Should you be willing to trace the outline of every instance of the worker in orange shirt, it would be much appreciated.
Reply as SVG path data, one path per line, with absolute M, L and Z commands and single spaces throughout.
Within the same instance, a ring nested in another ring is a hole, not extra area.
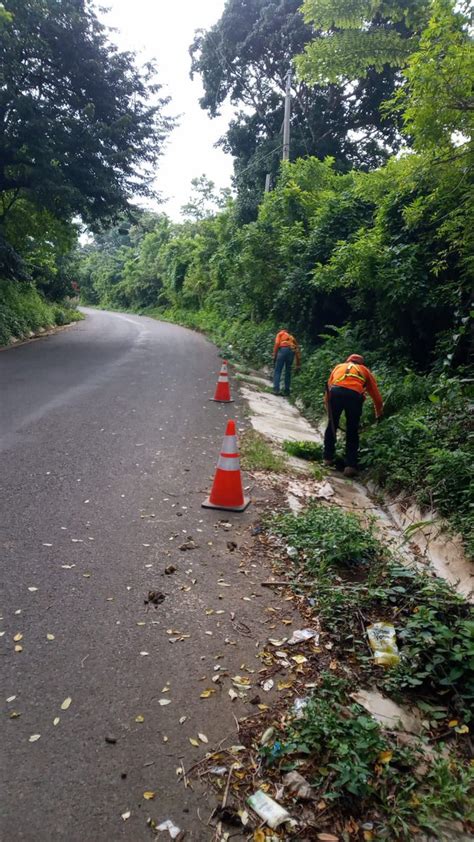
M 363 357 L 357 354 L 351 354 L 344 363 L 337 365 L 331 372 L 326 388 L 325 401 L 328 414 L 328 424 L 325 432 L 324 443 L 324 461 L 328 466 L 333 464 L 335 450 L 337 430 L 342 412 L 345 412 L 346 422 L 346 466 L 343 473 L 350 478 L 357 474 L 357 460 L 359 444 L 359 424 L 366 392 L 370 395 L 374 404 L 376 417 L 380 418 L 383 413 L 383 401 L 372 372 L 365 366 Z
M 294 358 L 296 362 L 296 370 L 300 370 L 301 360 L 301 355 L 299 346 L 297 341 L 287 330 L 283 329 L 278 332 L 276 336 L 273 351 L 274 373 L 273 384 L 274 394 L 280 395 L 280 382 L 283 369 L 285 369 L 284 382 L 284 395 L 288 397 L 290 393 L 291 377 L 291 371 Z

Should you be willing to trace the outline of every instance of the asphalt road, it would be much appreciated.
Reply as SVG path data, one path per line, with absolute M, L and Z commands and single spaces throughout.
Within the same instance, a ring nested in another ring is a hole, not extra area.
M 0 833 L 1 842 L 85 842 L 139 841 L 154 838 L 145 819 L 171 820 L 193 839 L 210 839 L 209 810 L 200 793 L 184 787 L 175 774 L 182 758 L 187 769 L 205 754 L 206 745 L 197 748 L 189 742 L 203 732 L 211 745 L 223 739 L 243 705 L 238 701 L 231 707 L 226 678 L 222 687 L 212 682 L 218 664 L 232 675 L 246 662 L 256 671 L 255 642 L 235 628 L 239 620 L 251 625 L 264 609 L 254 571 L 242 571 L 237 553 L 225 549 L 230 535 L 240 544 L 256 510 L 232 517 L 233 529 L 227 533 L 218 522 L 226 515 L 199 507 L 212 478 L 229 406 L 210 402 L 220 363 L 216 349 L 202 337 L 190 331 L 141 317 L 90 311 L 86 320 L 56 335 L 0 352 L 0 521 L 1 581 L 0 614 L 1 723 L 0 760 L 1 796 Z M 165 591 L 166 600 L 155 609 L 143 605 L 149 588 Z M 190 535 L 199 548 L 178 550 Z M 230 418 L 242 411 L 238 401 L 232 405 Z M 171 576 L 163 573 L 170 562 L 178 568 Z M 200 697 L 206 687 L 216 691 L 207 700 Z M 146 790 L 157 794 L 150 802 L 142 797 Z M 60 705 L 70 697 L 70 707 L 64 711 Z

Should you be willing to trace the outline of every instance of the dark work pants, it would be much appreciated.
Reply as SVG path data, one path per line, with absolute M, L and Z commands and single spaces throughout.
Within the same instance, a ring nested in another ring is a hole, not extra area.
M 283 347 L 278 350 L 275 363 L 273 387 L 275 392 L 279 394 L 280 386 L 280 382 L 283 368 L 285 368 L 284 381 L 284 392 L 289 395 L 291 382 L 291 370 L 294 357 L 294 351 L 289 347 Z
M 359 444 L 359 425 L 363 404 L 363 396 L 354 390 L 340 386 L 331 386 L 328 397 L 328 412 L 329 418 L 324 440 L 324 458 L 330 460 L 334 457 L 336 441 L 336 434 L 342 412 L 345 412 L 346 422 L 346 466 L 356 468 Z

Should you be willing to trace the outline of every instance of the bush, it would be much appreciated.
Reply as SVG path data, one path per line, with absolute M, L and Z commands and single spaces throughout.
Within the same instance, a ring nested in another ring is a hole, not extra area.
M 6 345 L 14 338 L 22 339 L 28 337 L 31 332 L 36 332 L 40 328 L 45 328 L 56 325 L 62 325 L 81 318 L 81 314 L 68 305 L 49 304 L 30 282 L 0 281 L 0 345 Z

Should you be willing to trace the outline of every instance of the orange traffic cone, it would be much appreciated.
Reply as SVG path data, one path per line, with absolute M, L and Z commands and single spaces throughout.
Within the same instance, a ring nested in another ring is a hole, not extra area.
M 237 444 L 235 421 L 229 419 L 227 426 L 211 492 L 208 498 L 202 503 L 202 507 L 240 512 L 244 511 L 251 501 L 244 497 L 240 468 L 240 462 Z
M 230 390 L 227 367 L 227 361 L 224 359 L 220 372 L 217 383 L 215 394 L 211 400 L 221 402 L 234 402 L 231 397 Z

